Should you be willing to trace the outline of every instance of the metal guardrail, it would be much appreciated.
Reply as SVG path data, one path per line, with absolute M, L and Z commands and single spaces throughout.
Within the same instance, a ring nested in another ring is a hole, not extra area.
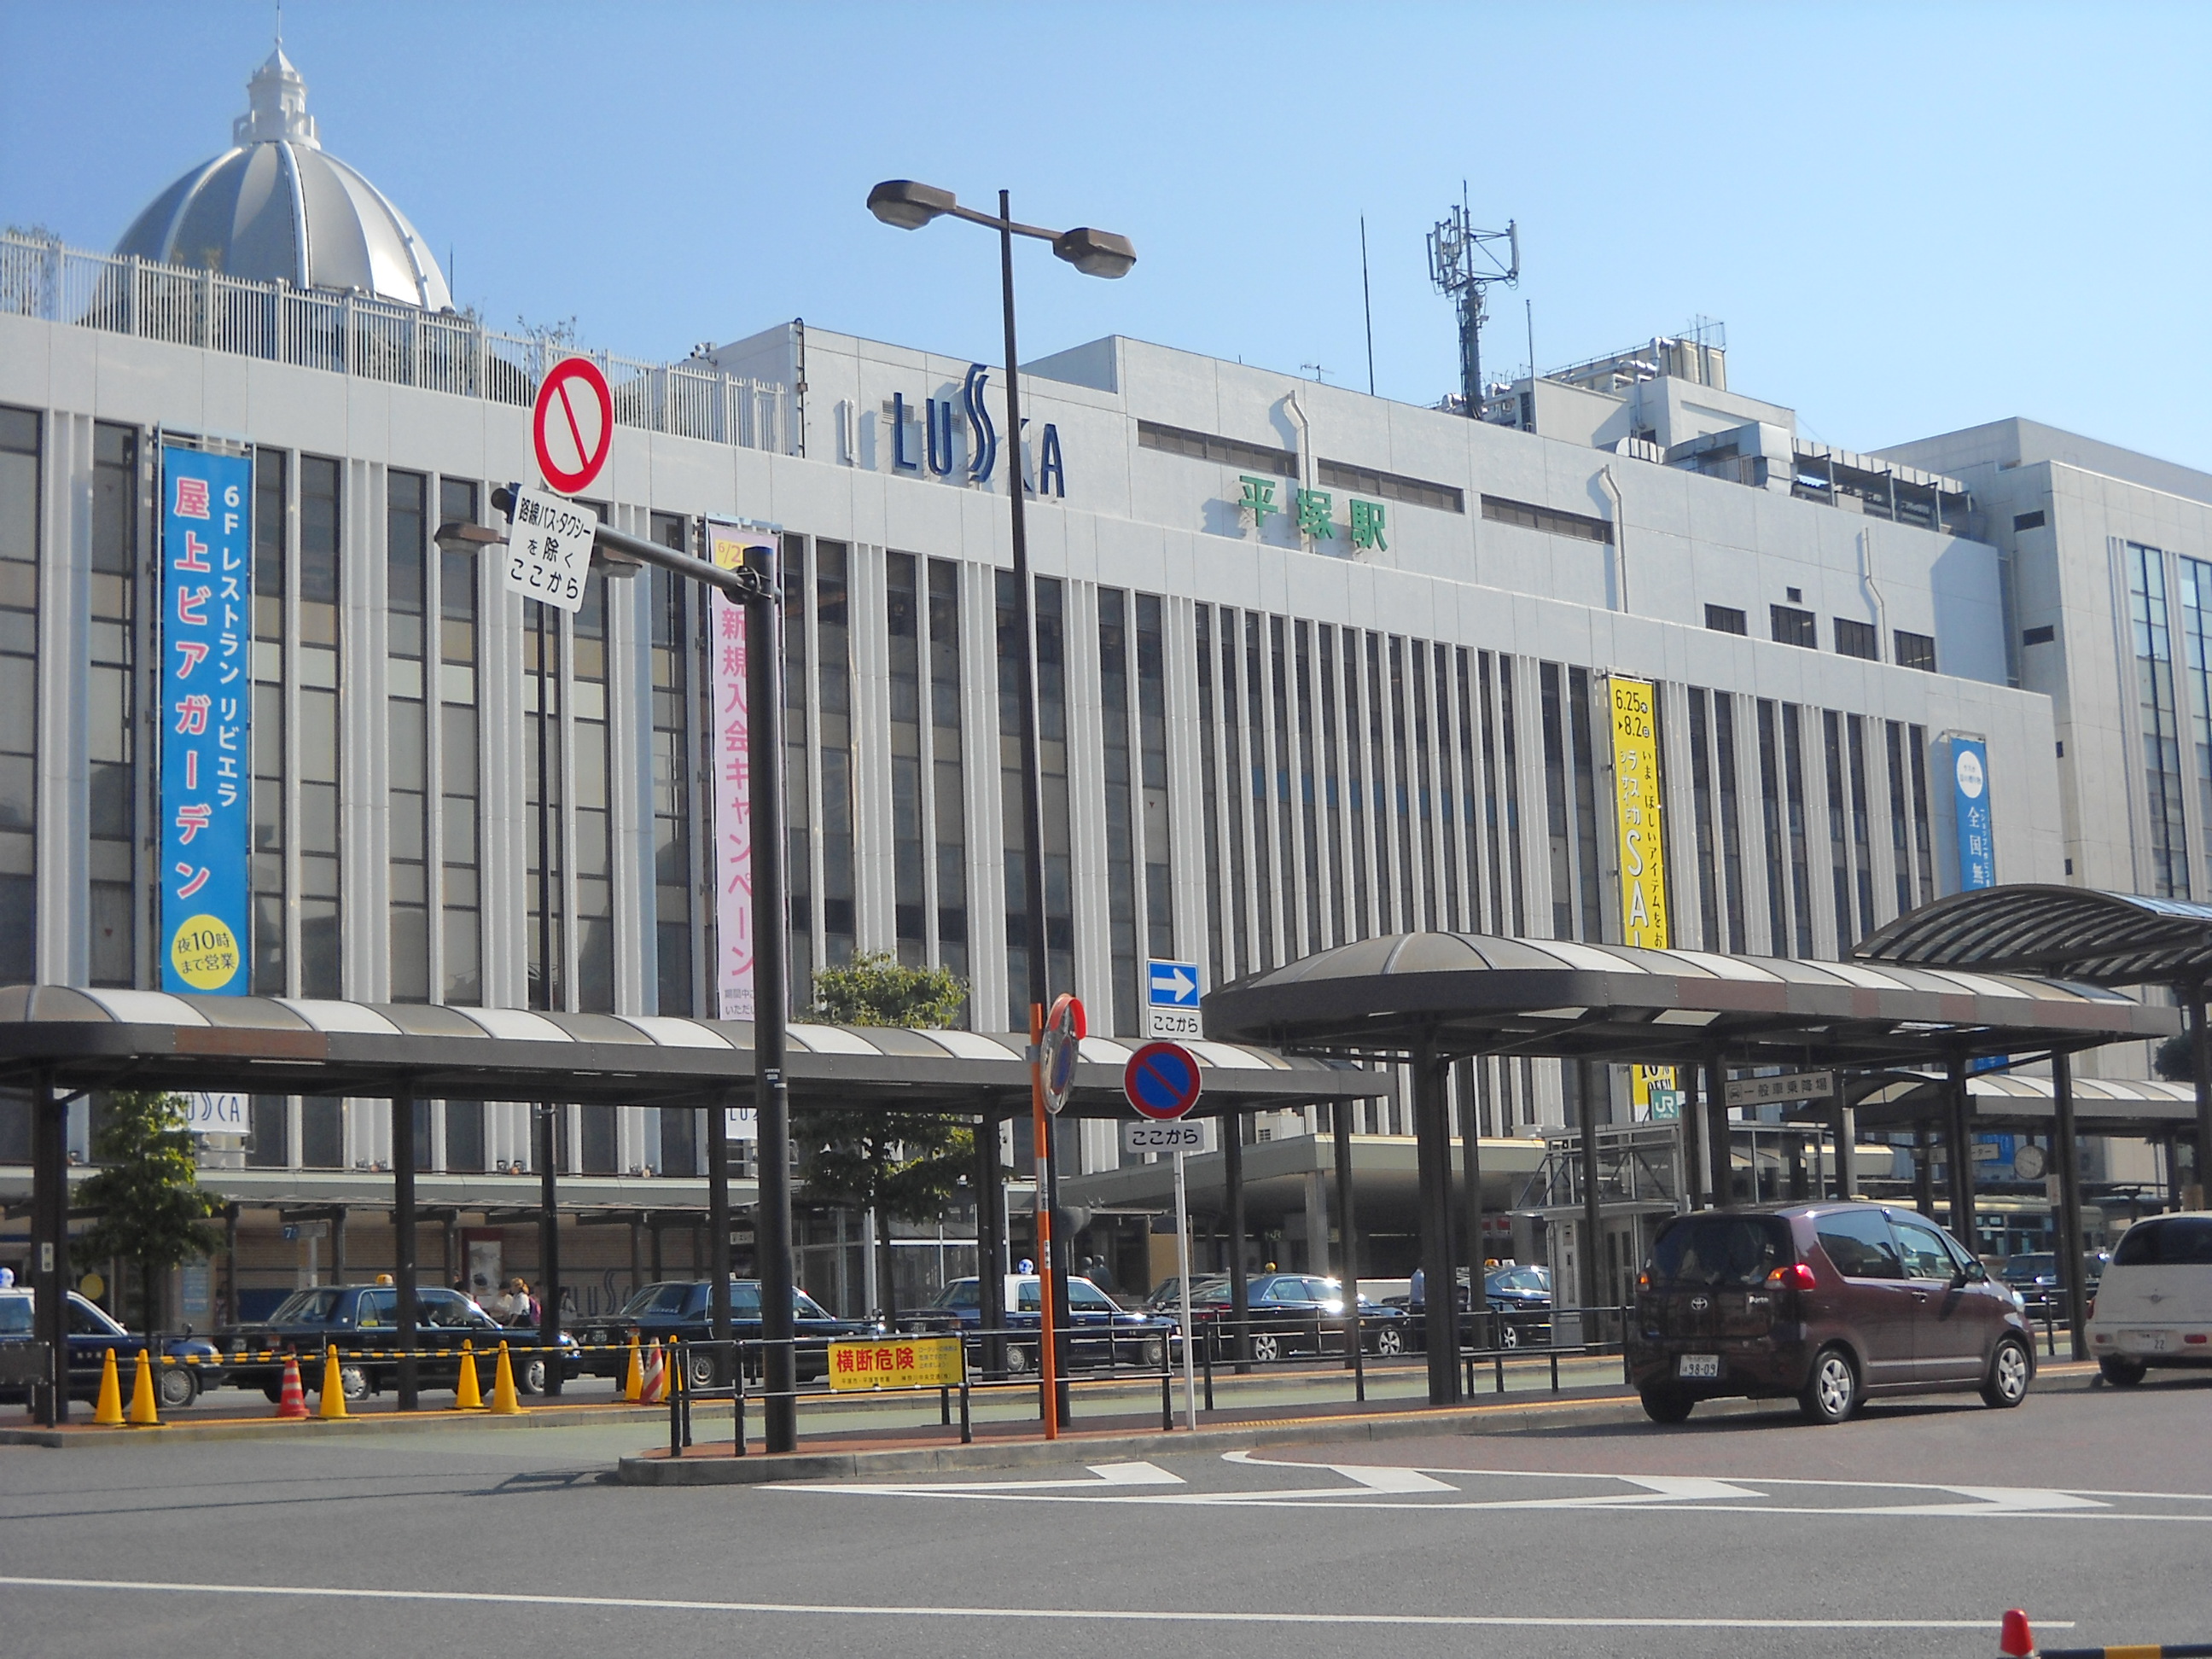
M 9 232 L 0 233 L 0 312 L 528 408 L 549 364 L 568 355 L 590 357 L 608 377 L 618 425 L 777 453 L 796 453 L 794 399 L 782 385 L 726 374 L 708 364 L 659 363 L 573 347 L 552 333 L 511 334 L 485 327 L 475 317 L 346 293 L 226 276 L 214 271 L 101 254 Z

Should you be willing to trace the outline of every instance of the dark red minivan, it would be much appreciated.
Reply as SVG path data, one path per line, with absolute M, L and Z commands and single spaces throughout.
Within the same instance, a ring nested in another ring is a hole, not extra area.
M 2026 1395 L 2035 1369 L 2033 1334 L 2013 1292 L 1933 1223 L 1914 1212 L 1868 1204 L 1827 1201 L 1680 1215 L 1662 1227 L 1640 1281 L 1626 1348 L 1630 1370 L 1648 1415 L 1662 1424 L 1684 1421 L 1701 1399 L 1795 1396 L 1807 1420 L 1826 1425 L 1846 1421 L 1869 1396 L 1977 1389 L 1990 1407 L 2014 1407 Z

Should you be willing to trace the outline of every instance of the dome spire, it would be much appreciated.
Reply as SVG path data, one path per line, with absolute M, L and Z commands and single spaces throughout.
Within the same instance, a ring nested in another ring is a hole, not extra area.
M 280 9 L 276 41 L 272 52 L 248 82 L 249 112 L 234 120 L 233 143 L 240 146 L 279 140 L 319 149 L 315 120 L 306 112 L 306 82 L 283 51 Z

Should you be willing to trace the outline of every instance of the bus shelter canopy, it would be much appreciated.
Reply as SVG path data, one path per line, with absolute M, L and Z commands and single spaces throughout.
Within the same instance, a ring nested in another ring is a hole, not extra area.
M 33 986 L 0 987 L 0 1082 L 28 1087 L 43 1079 L 62 1091 L 125 1088 L 389 1098 L 405 1090 L 416 1097 L 640 1106 L 744 1104 L 752 1094 L 752 1030 L 749 1022 Z M 788 1027 L 787 1072 L 793 1105 L 961 1113 L 1026 1111 L 1030 1086 L 1024 1036 L 795 1023 Z M 1212 1115 L 1393 1094 L 1393 1079 L 1343 1060 L 1286 1056 L 1249 1046 L 1202 1041 L 1186 1044 L 1200 1061 L 1203 1088 L 1196 1115 Z M 1084 1039 L 1066 1111 L 1075 1116 L 1127 1117 L 1121 1079 L 1134 1045 L 1103 1038 Z
M 1417 1055 L 1526 1054 L 1591 1060 L 1894 1069 L 2034 1050 L 2069 1052 L 2123 1040 L 2160 1039 L 2178 1030 L 2177 1015 L 2106 988 L 2008 974 L 1741 956 L 1425 931 L 1378 938 L 1334 948 L 1216 989 L 1203 1000 L 1206 1029 L 1216 1038 L 1309 1054 L 1396 1060 Z
M 1853 954 L 1862 960 L 2047 975 L 2109 986 L 2154 983 L 2186 985 L 2212 978 L 2212 904 L 2057 885 L 2019 884 L 1972 890 L 1945 897 L 1901 916 L 1859 943 Z
M 2081 1133 L 2154 1138 L 2188 1128 L 2194 1123 L 2195 1094 L 2190 1084 L 2154 1079 L 2108 1079 L 2075 1076 L 2069 1081 L 2073 1109 Z M 1966 1078 L 1968 1121 L 1974 1127 L 2053 1133 L 2057 1116 L 2057 1085 L 2052 1078 L 2009 1073 L 1982 1073 Z M 1856 1107 L 1857 1128 L 1870 1132 L 1944 1124 L 1949 1109 L 1944 1078 L 1906 1074 L 1856 1078 L 1846 1096 Z M 1787 1115 L 1795 1121 L 1822 1121 L 1834 1108 L 1824 1101 L 1795 1107 Z

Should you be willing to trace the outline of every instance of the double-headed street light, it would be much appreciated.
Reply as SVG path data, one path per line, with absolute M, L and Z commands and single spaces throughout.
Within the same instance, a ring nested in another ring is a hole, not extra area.
M 1027 975 L 1030 1013 L 1032 1102 L 1042 1101 L 1042 1078 L 1036 1048 L 1050 996 L 1048 971 L 1043 839 L 1038 744 L 1032 586 L 1026 545 L 1012 255 L 1016 234 L 1049 241 L 1056 255 L 1087 275 L 1108 278 L 1124 276 L 1135 263 L 1135 249 L 1126 237 L 1086 226 L 1060 233 L 1012 220 L 1008 191 L 1000 191 L 996 216 L 962 206 L 950 191 L 913 180 L 896 179 L 880 183 L 869 193 L 868 208 L 879 220 L 899 229 L 917 229 L 940 216 L 952 216 L 998 231 L 1000 243 L 1007 434 L 1012 456 L 1009 489 L 1017 627 Z M 1057 1205 L 1057 1162 L 1049 1133 L 1041 1137 L 1045 1164 L 1041 1231 L 1050 1242 L 1042 1263 L 1054 1327 L 1063 1334 L 1069 1328 L 1066 1283 L 1068 1239 L 1050 1221 Z M 1004 1326 L 1002 1282 L 991 1264 L 979 1263 L 984 1327 Z M 1049 1426 L 1065 1424 L 1069 1417 L 1066 1383 L 1060 1380 L 1047 1420 Z M 978 1194 L 979 1202 L 997 1202 L 994 1194 Z
M 631 575 L 646 564 L 722 591 L 746 610 L 755 995 L 753 1102 L 757 1113 L 759 1203 L 757 1231 L 763 1345 L 765 1439 L 771 1453 L 797 1449 L 789 1107 L 786 1070 L 787 1013 L 785 846 L 783 805 L 782 616 L 775 571 L 746 567 L 732 570 L 601 525 L 595 529 L 591 565 L 610 575 Z M 728 1220 L 723 1140 L 726 1097 L 718 1092 L 710 1108 L 718 1312 L 726 1310 Z M 441 547 L 480 553 L 504 539 L 479 526 L 441 524 L 434 538 Z M 550 1137 L 544 1150 L 546 1224 L 552 1223 Z M 549 1321 L 557 1319 L 558 1285 L 549 1282 L 544 1300 Z M 512 514 L 513 496 L 503 489 L 494 493 L 494 506 Z

